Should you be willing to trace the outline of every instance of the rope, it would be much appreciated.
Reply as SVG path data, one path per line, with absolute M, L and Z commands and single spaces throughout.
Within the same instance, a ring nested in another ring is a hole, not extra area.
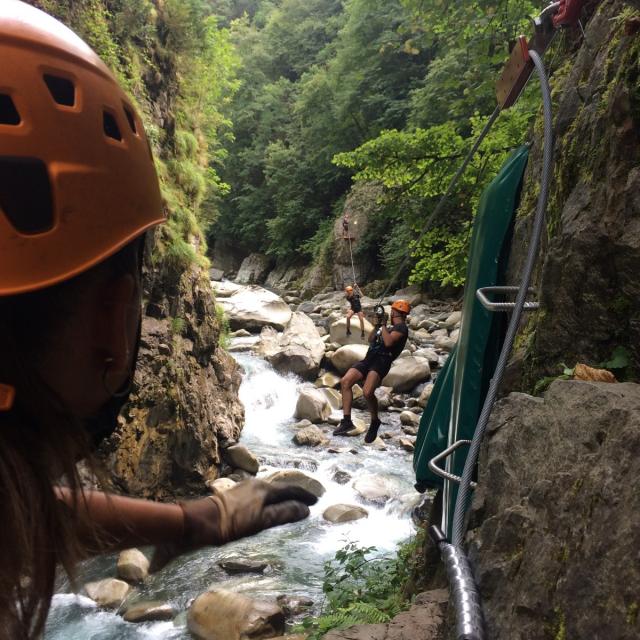
M 357 287 L 356 276 L 353 257 L 352 248 L 352 242 L 350 233 L 348 230 L 348 236 L 349 250 L 351 262 L 352 271 L 353 277 L 353 281 L 354 287 Z
M 443 208 L 461 177 L 484 139 L 489 132 L 492 126 L 500 114 L 500 108 L 497 106 L 482 130 L 468 154 L 449 183 L 447 189 L 435 208 L 427 220 L 420 235 L 417 240 L 416 245 L 420 243 L 430 229 L 434 221 Z M 405 268 L 407 263 L 411 257 L 411 253 L 409 251 L 400 265 L 389 281 L 378 302 L 377 307 L 381 306 L 392 285 Z

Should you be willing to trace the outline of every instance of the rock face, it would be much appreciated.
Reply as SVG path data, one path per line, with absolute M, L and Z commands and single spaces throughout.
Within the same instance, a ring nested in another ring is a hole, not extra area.
M 292 313 L 290 307 L 277 295 L 256 285 L 250 285 L 246 287 L 242 287 L 230 296 L 222 299 L 218 302 L 224 309 L 228 317 L 232 330 L 243 329 L 258 331 L 265 326 L 272 326 L 279 330 L 283 330 L 290 320 Z
M 100 581 L 87 583 L 84 588 L 90 598 L 94 600 L 99 606 L 107 608 L 119 608 L 132 590 L 131 586 L 122 580 L 112 579 L 106 579 Z
M 472 521 L 483 521 L 471 534 L 471 552 L 484 605 L 489 637 L 496 640 L 559 637 L 574 638 L 613 638 L 627 640 L 638 637 L 637 596 L 640 575 L 636 559 L 640 545 L 640 496 L 635 481 L 640 475 L 640 385 L 555 381 L 542 399 L 514 393 L 495 405 L 479 467 L 479 489 L 474 500 Z
M 399 358 L 394 361 L 388 374 L 383 380 L 383 385 L 393 387 L 394 391 L 399 392 L 409 391 L 419 383 L 429 379 L 431 374 L 429 364 L 426 359 L 413 356 Z
M 297 401 L 295 412 L 296 419 L 307 419 L 313 423 L 325 422 L 331 413 L 332 409 L 326 397 L 320 390 L 313 388 L 302 388 Z
M 365 318 L 364 321 L 365 339 L 361 337 L 360 319 L 356 316 L 352 316 L 350 325 L 351 335 L 346 335 L 346 317 L 342 318 L 331 324 L 329 332 L 331 342 L 339 344 L 343 346 L 349 344 L 360 344 L 367 343 L 368 337 L 374 326 Z
M 117 574 L 119 578 L 131 583 L 136 583 L 144 581 L 148 575 L 149 567 L 149 561 L 145 555 L 137 549 L 130 549 L 121 552 L 118 558 L 117 565 Z
M 246 257 L 242 263 L 234 280 L 240 284 L 262 284 L 265 280 L 270 269 L 272 262 L 271 257 L 258 253 L 253 253 Z
M 281 609 L 275 604 L 253 600 L 241 594 L 223 590 L 208 591 L 197 597 L 189 609 L 187 617 L 188 630 L 199 640 L 247 640 L 255 638 L 268 638 L 284 634 L 284 615 Z
M 218 345 L 220 327 L 216 317 L 211 286 L 206 274 L 192 271 L 178 273 L 167 265 L 147 269 L 145 276 L 145 307 L 138 363 L 131 401 L 122 411 L 119 429 L 102 448 L 102 457 L 119 490 L 131 495 L 162 498 L 201 490 L 206 479 L 217 477 L 221 458 L 220 440 L 238 439 L 244 419 L 244 412 L 237 395 L 241 379 L 237 364 Z
M 354 364 L 364 358 L 368 350 L 368 345 L 363 344 L 359 345 L 347 345 L 340 348 L 335 352 L 331 360 L 331 362 L 336 369 L 342 374 L 343 374 Z
M 261 350 L 270 364 L 278 371 L 295 373 L 305 379 L 312 380 L 317 376 L 320 364 L 325 352 L 325 345 L 316 327 L 311 319 L 303 313 L 295 312 L 291 317 L 290 321 L 282 335 L 276 339 L 271 338 Z

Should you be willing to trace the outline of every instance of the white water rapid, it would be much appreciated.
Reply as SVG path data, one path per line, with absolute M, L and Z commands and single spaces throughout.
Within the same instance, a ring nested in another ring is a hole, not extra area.
M 240 440 L 261 459 L 260 477 L 278 469 L 296 467 L 320 481 L 327 491 L 311 510 L 311 516 L 303 522 L 263 532 L 259 535 L 218 548 L 208 548 L 184 556 L 151 578 L 140 588 L 136 600 L 166 600 L 182 613 L 172 622 L 134 624 L 125 622 L 117 613 L 100 609 L 86 597 L 73 595 L 71 587 L 63 580 L 54 599 L 45 636 L 45 640 L 103 640 L 186 639 L 191 637 L 186 629 L 185 610 L 192 599 L 209 588 L 220 587 L 271 600 L 280 594 L 309 596 L 318 610 L 322 602 L 323 563 L 348 541 L 354 541 L 363 546 L 374 546 L 382 553 L 393 552 L 398 543 L 410 537 L 414 530 L 409 513 L 418 496 L 412 488 L 413 478 L 410 454 L 397 449 L 376 451 L 364 446 L 361 438 L 335 438 L 332 444 L 345 452 L 331 455 L 325 446 L 317 450 L 296 446 L 291 442 L 293 415 L 301 380 L 276 373 L 266 362 L 251 355 L 242 353 L 235 356 L 245 371 L 239 395 L 246 409 L 246 423 Z M 391 498 L 383 505 L 366 504 L 353 488 L 355 479 L 367 475 L 382 476 L 387 484 Z M 335 503 L 362 504 L 369 512 L 369 518 L 346 524 L 330 524 L 322 518 L 323 510 Z M 217 565 L 220 561 L 236 557 L 258 559 L 268 561 L 271 567 L 262 575 L 229 576 Z M 115 576 L 115 556 L 96 558 L 84 564 L 81 570 L 78 583 Z M 337 484 L 332 478 L 338 469 L 351 475 L 353 479 L 345 484 Z

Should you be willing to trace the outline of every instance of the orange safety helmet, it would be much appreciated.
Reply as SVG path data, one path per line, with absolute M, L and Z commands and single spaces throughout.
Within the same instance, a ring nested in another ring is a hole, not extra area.
M 0 0 L 0 59 L 3 65 L 0 81 L 0 296 L 17 294 L 51 286 L 83 272 L 112 255 L 145 231 L 165 219 L 155 167 L 143 126 L 130 101 L 106 66 L 84 41 L 51 16 L 18 0 Z
M 410 313 L 410 304 L 405 300 L 397 300 L 391 305 L 391 309 L 395 310 L 406 315 Z
M 345 290 L 348 293 L 352 293 L 353 291 L 354 290 L 352 286 L 347 286 L 346 285 Z

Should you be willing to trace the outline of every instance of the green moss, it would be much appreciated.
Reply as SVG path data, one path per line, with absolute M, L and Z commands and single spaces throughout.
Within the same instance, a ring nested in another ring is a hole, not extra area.
M 627 607 L 626 623 L 630 626 L 635 626 L 638 620 L 638 614 L 640 607 L 639 602 L 634 602 Z
M 558 607 L 554 611 L 556 615 L 556 620 L 554 640 L 567 640 L 566 621 L 564 612 Z

